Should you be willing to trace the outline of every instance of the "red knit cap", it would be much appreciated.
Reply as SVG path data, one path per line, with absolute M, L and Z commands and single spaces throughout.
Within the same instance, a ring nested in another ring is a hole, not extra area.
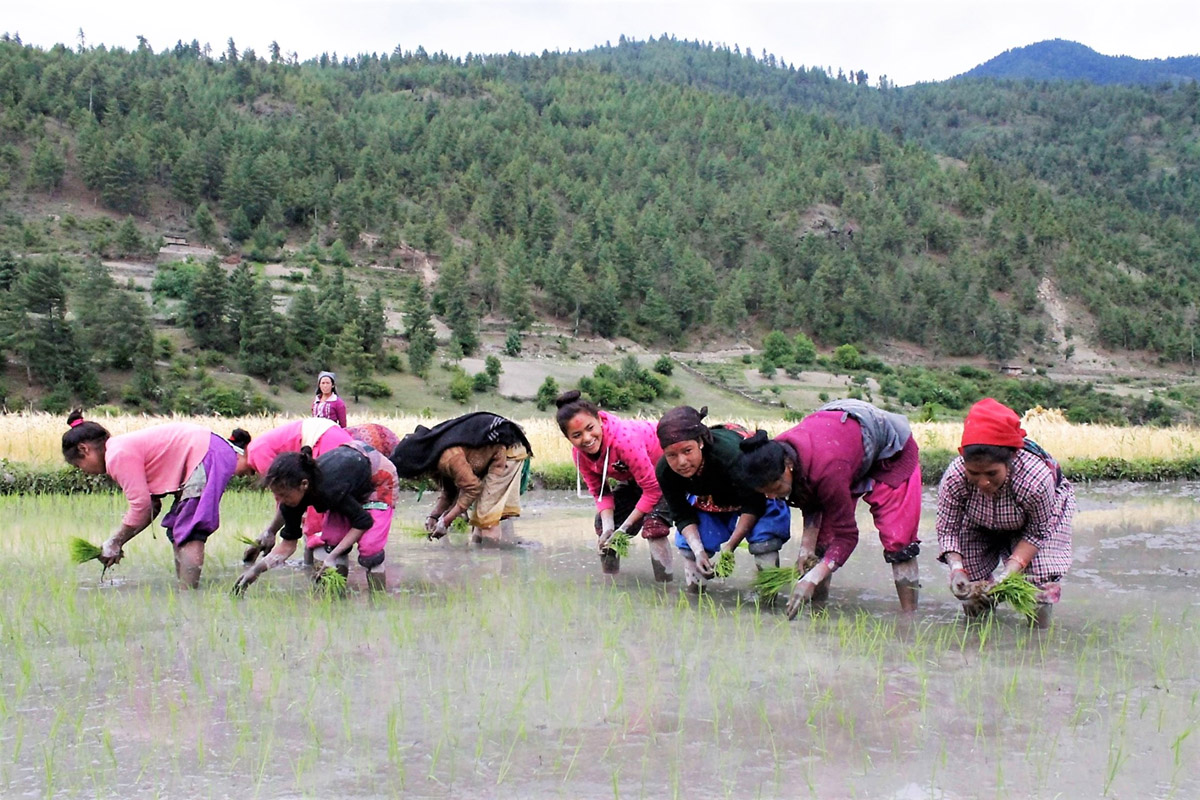
M 1011 409 L 991 398 L 985 398 L 972 406 L 965 420 L 960 450 L 968 445 L 990 445 L 1008 447 L 1019 449 L 1023 447 L 1026 433 L 1021 427 L 1018 415 Z

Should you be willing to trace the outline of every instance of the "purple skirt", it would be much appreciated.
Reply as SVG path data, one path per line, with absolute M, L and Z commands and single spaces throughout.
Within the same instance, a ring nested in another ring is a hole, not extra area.
M 219 502 L 236 469 L 237 455 L 229 442 L 216 434 L 212 434 L 208 451 L 180 491 L 169 512 L 163 517 L 161 524 L 167 530 L 170 541 L 177 547 L 191 540 L 203 541 L 219 527 Z

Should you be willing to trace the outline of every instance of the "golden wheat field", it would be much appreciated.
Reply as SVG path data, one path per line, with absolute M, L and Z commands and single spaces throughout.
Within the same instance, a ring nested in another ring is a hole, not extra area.
M 1200 450 L 1200 428 L 1188 427 L 1162 428 L 1070 424 L 1055 410 L 1033 409 L 1025 415 L 1025 427 L 1028 434 L 1059 459 L 1108 457 L 1125 458 L 1176 458 L 1194 455 Z M 0 458 L 35 465 L 56 465 L 61 463 L 61 435 L 66 430 L 65 417 L 42 413 L 7 414 L 0 419 Z M 172 421 L 188 421 L 207 427 L 227 437 L 234 428 L 241 427 L 256 435 L 295 418 L 284 414 L 233 418 L 174 416 L 117 415 L 89 417 L 107 427 L 113 435 Z M 526 431 L 538 460 L 543 463 L 570 462 L 570 447 L 549 416 L 516 420 Z M 957 448 L 963 425 L 957 422 L 913 423 L 914 433 L 921 448 L 951 450 Z M 400 416 L 381 416 L 353 422 L 375 422 L 386 426 L 401 436 L 421 425 L 433 425 L 438 421 L 410 415 Z M 774 436 L 792 425 L 780 420 L 763 421 L 750 419 L 715 420 L 711 422 L 736 422 L 748 428 L 762 427 Z

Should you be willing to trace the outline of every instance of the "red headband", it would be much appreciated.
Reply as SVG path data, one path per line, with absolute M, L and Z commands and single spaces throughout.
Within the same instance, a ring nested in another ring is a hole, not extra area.
M 84 423 L 86 421 L 82 417 L 68 423 L 70 428 L 74 428 Z

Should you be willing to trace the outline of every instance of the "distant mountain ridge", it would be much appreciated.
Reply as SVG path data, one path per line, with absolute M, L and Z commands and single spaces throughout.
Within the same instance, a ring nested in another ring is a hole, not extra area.
M 1129 56 L 1111 56 L 1102 54 L 1080 43 L 1059 39 L 1053 39 L 1009 50 L 957 77 L 962 78 L 1027 79 L 1042 81 L 1086 81 L 1097 84 L 1149 85 L 1200 80 L 1200 56 L 1195 55 L 1160 59 L 1136 59 Z

